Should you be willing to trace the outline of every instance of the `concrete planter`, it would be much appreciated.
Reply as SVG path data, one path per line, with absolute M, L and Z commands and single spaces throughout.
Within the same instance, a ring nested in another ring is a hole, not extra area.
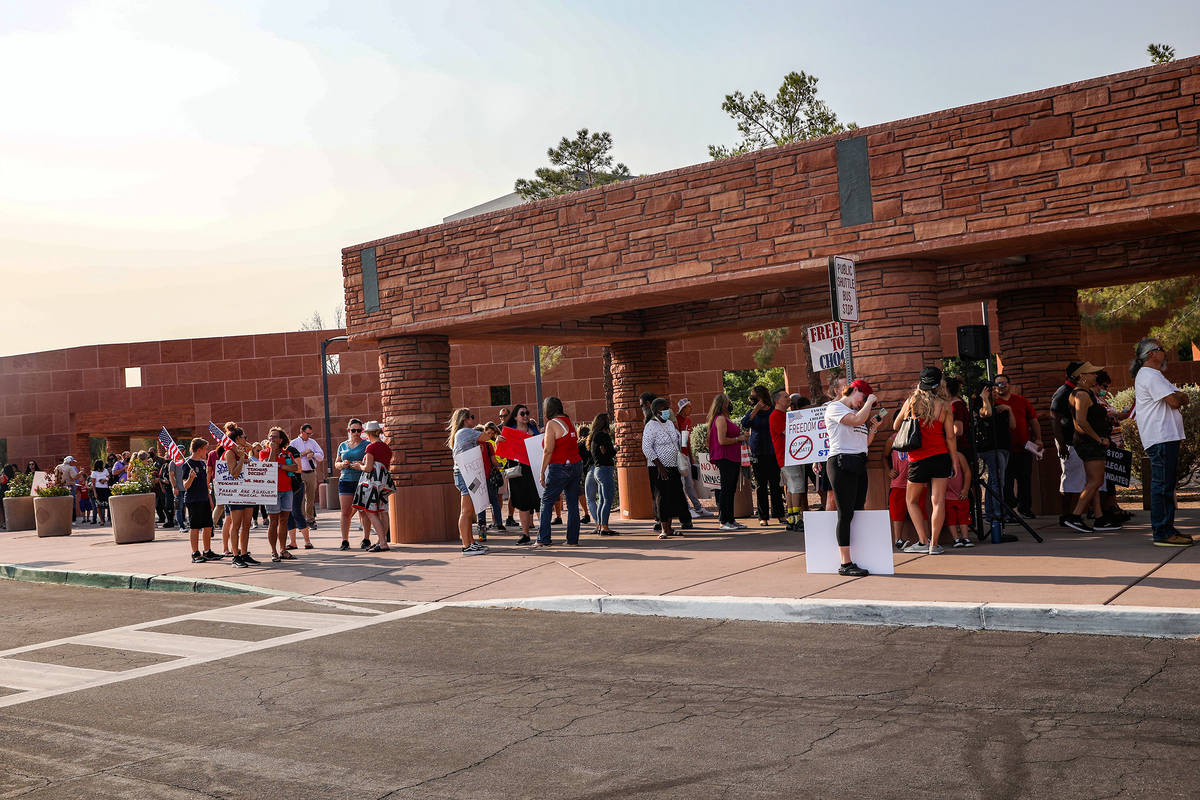
M 35 530 L 34 496 L 19 497 L 3 498 L 7 528 L 8 532 Z
M 72 514 L 74 506 L 74 498 L 70 495 L 49 497 L 33 497 L 33 504 L 37 534 L 39 538 L 70 535 L 72 531 Z
M 119 544 L 154 541 L 155 535 L 155 495 L 151 493 L 126 495 L 112 495 L 109 501 L 110 513 L 115 543 Z

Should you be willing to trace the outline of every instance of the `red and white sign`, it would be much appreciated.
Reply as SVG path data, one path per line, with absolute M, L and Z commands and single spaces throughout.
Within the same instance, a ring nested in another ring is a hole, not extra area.
M 827 460 L 829 451 L 828 438 L 824 417 L 825 406 L 787 412 L 785 435 L 785 442 L 787 449 L 785 456 L 785 467 L 823 462 Z
M 841 366 L 844 360 L 845 339 L 842 322 L 829 322 L 823 324 L 809 327 L 807 331 L 810 355 L 814 371 L 822 371 Z

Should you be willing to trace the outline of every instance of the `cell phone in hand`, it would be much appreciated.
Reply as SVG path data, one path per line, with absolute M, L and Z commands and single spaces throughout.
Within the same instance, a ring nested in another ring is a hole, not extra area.
M 887 413 L 887 409 L 881 407 L 876 409 L 875 414 L 874 413 L 875 418 L 882 421 L 885 417 Z

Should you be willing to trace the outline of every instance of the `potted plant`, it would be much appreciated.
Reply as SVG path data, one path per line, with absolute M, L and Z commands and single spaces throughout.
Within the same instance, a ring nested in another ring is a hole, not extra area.
M 153 493 L 153 462 L 134 457 L 130 462 L 127 473 L 128 478 L 112 486 L 109 507 L 114 539 L 117 544 L 154 541 L 155 535 L 155 497 Z
M 39 538 L 70 535 L 72 531 L 72 518 L 74 507 L 74 499 L 71 494 L 69 486 L 63 483 L 61 474 L 57 471 L 50 473 L 51 483 L 34 491 L 33 504 L 37 534 Z
M 31 530 L 35 528 L 34 500 L 31 494 L 33 474 L 17 473 L 8 483 L 4 499 L 4 507 L 6 518 L 7 530 L 11 532 Z

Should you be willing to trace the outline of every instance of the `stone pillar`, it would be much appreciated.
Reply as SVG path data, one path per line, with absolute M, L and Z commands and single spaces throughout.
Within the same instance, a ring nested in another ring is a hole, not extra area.
M 851 328 L 855 377 L 866 379 L 878 395 L 880 406 L 890 413 L 897 410 L 917 383 L 921 368 L 927 365 L 940 366 L 944 354 L 941 341 L 935 265 L 924 262 L 906 260 L 860 264 L 857 269 L 861 321 Z M 881 465 L 880 456 L 890 428 L 884 428 L 876 438 L 870 456 L 870 476 L 867 509 L 887 508 L 888 481 Z
M 384 421 L 394 453 L 391 470 L 397 489 L 389 504 L 391 542 L 400 544 L 458 539 L 457 522 L 460 506 L 460 494 L 452 482 L 452 452 L 446 446 L 445 424 L 451 413 L 449 386 L 449 339 L 443 336 L 400 336 L 379 340 L 379 367 Z
M 639 397 L 642 392 L 650 391 L 663 396 L 667 396 L 669 379 L 666 340 L 638 340 L 613 343 L 610 348 L 613 397 L 615 416 L 617 455 L 617 474 L 622 517 L 628 519 L 653 519 L 653 508 L 645 459 L 641 449 L 641 440 L 644 423 Z
M 1065 378 L 1065 367 L 1069 361 L 1080 360 L 1081 322 L 1076 288 L 1071 287 L 1046 287 L 1001 294 L 997 299 L 997 312 L 1001 358 L 1014 390 L 1030 401 L 1039 417 L 1046 454 L 1040 462 L 1035 461 L 1033 503 L 1035 513 L 1053 515 L 1061 513 L 1058 491 L 1060 468 L 1056 455 L 1049 404 L 1050 398 Z M 1110 374 L 1124 365 L 1100 365 L 1109 367 Z

